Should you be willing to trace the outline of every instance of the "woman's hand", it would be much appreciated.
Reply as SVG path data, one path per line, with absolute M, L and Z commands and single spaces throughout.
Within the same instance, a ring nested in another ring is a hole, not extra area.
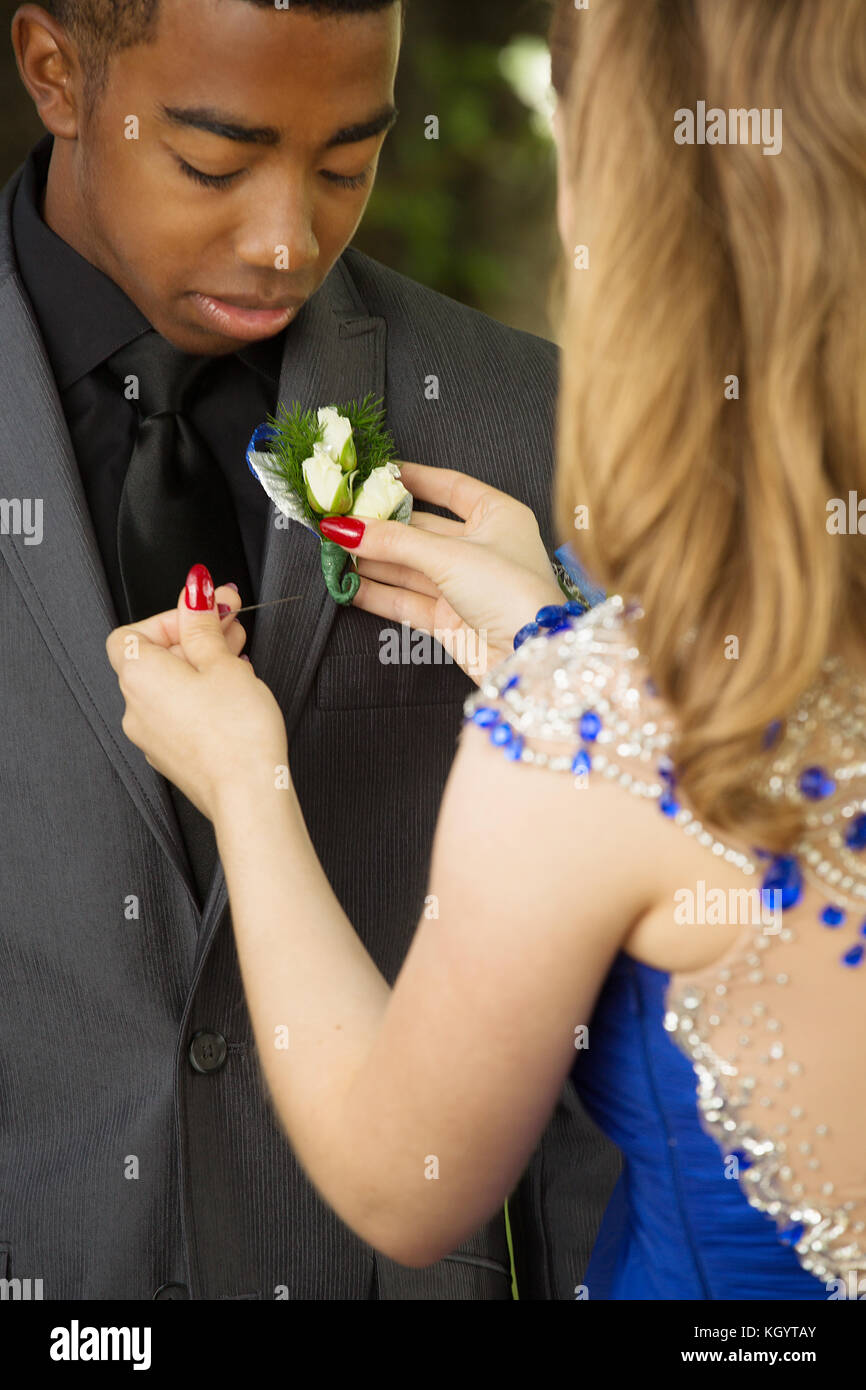
M 234 656 L 240 656 L 246 643 L 247 634 L 241 623 L 235 620 L 234 615 L 243 604 L 236 585 L 224 585 L 214 591 L 214 606 L 221 619 L 221 626 L 230 650 Z M 178 608 L 155 615 L 130 626 L 137 632 L 144 634 L 155 645 L 163 647 L 182 660 L 186 660 L 180 642 Z
M 476 683 L 513 650 L 514 634 L 545 605 L 566 602 L 552 569 L 532 510 L 506 494 L 460 472 L 400 462 L 402 481 L 415 498 L 450 510 L 460 521 L 416 511 L 410 524 L 365 520 L 361 542 L 350 547 L 327 521 L 322 528 L 358 557 L 362 583 L 354 606 L 435 636 L 450 655 Z
M 203 814 L 214 821 L 221 806 L 235 796 L 239 787 L 273 787 L 278 770 L 288 767 L 287 738 L 282 712 L 268 687 L 256 677 L 249 662 L 237 658 L 245 637 L 239 623 L 220 617 L 214 600 L 221 597 L 234 609 L 242 606 L 239 596 L 232 591 L 215 595 L 209 574 L 203 566 L 195 566 L 180 596 L 176 612 L 158 615 L 142 623 L 117 628 L 107 638 L 106 649 L 127 705 L 122 730 L 144 753 L 149 764 L 174 783 Z M 195 612 L 186 597 L 197 589 L 209 596 L 211 607 Z

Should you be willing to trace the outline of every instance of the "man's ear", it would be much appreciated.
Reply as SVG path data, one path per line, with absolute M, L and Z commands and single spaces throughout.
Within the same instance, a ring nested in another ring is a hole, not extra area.
M 65 27 L 37 4 L 26 3 L 17 9 L 12 22 L 11 37 L 21 80 L 33 100 L 42 123 L 50 133 L 62 138 L 73 139 L 79 135 L 83 81 L 77 46 Z

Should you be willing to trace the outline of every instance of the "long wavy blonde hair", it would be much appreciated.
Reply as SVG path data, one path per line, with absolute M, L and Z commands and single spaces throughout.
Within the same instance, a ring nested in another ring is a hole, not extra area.
M 557 525 L 594 577 L 609 591 L 641 600 L 641 642 L 654 682 L 677 716 L 679 780 L 701 817 L 720 828 L 737 828 L 768 849 L 788 848 L 802 827 L 802 812 L 761 801 L 743 773 L 770 722 L 788 714 L 838 643 L 866 638 L 866 537 L 827 534 L 828 500 L 866 493 L 866 2 L 851 0 L 592 0 L 585 11 L 558 0 L 551 37 L 555 83 L 563 99 L 572 206 L 589 267 L 568 269 L 556 500 Z M 782 109 L 783 150 L 766 156 L 761 145 L 676 143 L 675 112 L 710 107 Z M 574 531 L 575 507 L 588 507 L 589 529 Z M 729 659 L 731 636 L 739 640 L 739 658 Z

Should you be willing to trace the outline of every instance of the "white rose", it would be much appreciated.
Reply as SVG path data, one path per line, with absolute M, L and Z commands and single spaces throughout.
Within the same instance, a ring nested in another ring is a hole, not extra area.
M 393 462 L 374 469 L 358 491 L 350 515 L 385 520 L 390 519 L 410 495 L 400 480 L 400 470 Z
M 311 457 L 304 462 L 302 467 L 309 502 L 314 511 L 322 515 L 341 515 L 348 512 L 352 504 L 352 486 L 356 473 L 346 474 L 341 467 L 321 445 L 317 444 Z
M 317 416 L 319 425 L 324 429 L 324 437 L 321 446 L 335 463 L 339 464 L 344 472 L 350 472 L 357 467 L 357 457 L 351 423 L 346 417 L 340 415 L 336 407 L 327 407 L 318 409 Z

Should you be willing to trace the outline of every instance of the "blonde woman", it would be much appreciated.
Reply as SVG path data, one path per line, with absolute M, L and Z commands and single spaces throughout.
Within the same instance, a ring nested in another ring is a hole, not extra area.
M 406 486 L 455 518 L 332 526 L 365 575 L 357 606 L 428 631 L 463 627 L 486 635 L 491 664 L 472 700 L 441 810 L 429 882 L 430 902 L 393 990 L 386 984 L 325 881 L 291 785 L 274 772 L 292 761 L 277 705 L 219 624 L 210 577 L 196 569 L 176 612 L 140 625 L 139 660 L 128 660 L 128 628 L 113 632 L 107 647 L 128 705 L 123 730 L 215 825 L 251 1016 L 274 1106 L 310 1179 L 343 1220 L 368 1242 L 405 1265 L 426 1266 L 454 1248 L 502 1204 L 525 1168 L 570 1071 L 588 1109 L 625 1153 L 625 1173 L 579 1297 L 629 1299 L 814 1299 L 855 1295 L 866 1270 L 866 1171 L 862 1069 L 866 1028 L 866 656 L 862 622 L 866 560 L 860 536 L 828 522 L 866 483 L 866 19 L 861 0 L 742 5 L 738 0 L 598 0 L 585 12 L 562 0 L 553 23 L 563 240 L 569 263 L 560 419 L 558 501 L 562 538 L 572 535 L 576 507 L 586 508 L 580 556 L 610 597 L 583 615 L 559 606 L 533 518 L 519 504 L 462 475 L 407 465 Z M 782 147 L 686 138 L 699 102 L 708 110 L 782 113 Z M 400 845 L 383 845 L 379 872 L 400 873 Z

